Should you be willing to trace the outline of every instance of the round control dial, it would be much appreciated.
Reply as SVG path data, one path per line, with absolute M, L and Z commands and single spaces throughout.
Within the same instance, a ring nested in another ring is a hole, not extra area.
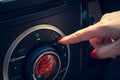
M 43 46 L 41 47 L 37 49 L 36 49 L 30 53 L 30 55 L 26 58 L 25 67 L 25 74 L 24 74 L 26 79 L 29 80 L 50 80 L 55 79 L 57 75 L 59 72 L 61 66 L 61 62 L 59 57 L 56 52 L 55 49 L 49 46 Z
M 35 66 L 35 77 L 39 79 L 40 79 L 42 75 L 45 79 L 46 78 L 50 77 L 51 74 L 53 74 L 58 66 L 58 64 L 56 64 L 56 60 L 54 55 L 48 54 L 43 56 L 37 61 L 37 64 Z

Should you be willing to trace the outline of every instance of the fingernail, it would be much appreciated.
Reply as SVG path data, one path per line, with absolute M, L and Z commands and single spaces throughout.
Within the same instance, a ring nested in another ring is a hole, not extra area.
M 116 41 L 112 38 L 108 39 L 112 42 Z
M 64 38 L 64 36 L 60 36 L 58 39 L 58 41 L 59 41 Z
M 96 50 L 94 50 L 90 53 L 90 57 L 94 59 L 98 59 L 98 57 L 96 53 Z

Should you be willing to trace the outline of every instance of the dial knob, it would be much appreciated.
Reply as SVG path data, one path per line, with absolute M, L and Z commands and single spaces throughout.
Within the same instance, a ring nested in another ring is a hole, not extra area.
M 60 59 L 58 55 L 56 50 L 50 46 L 43 46 L 41 47 L 40 47 L 36 49 L 35 49 L 29 53 L 29 56 L 27 56 L 24 66 L 25 68 L 25 73 L 23 73 L 25 76 L 26 80 L 54 80 L 58 74 L 60 69 L 61 64 Z

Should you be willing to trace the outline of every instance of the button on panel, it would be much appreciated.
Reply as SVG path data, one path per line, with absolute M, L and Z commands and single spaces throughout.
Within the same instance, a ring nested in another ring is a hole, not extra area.
M 53 41 L 57 42 L 59 37 L 62 36 L 60 34 L 56 32 L 52 32 L 51 37 Z
M 61 63 L 62 61 L 61 66 L 62 64 L 61 69 L 63 69 L 68 66 L 69 60 L 68 50 L 67 45 L 65 45 L 58 43 L 54 43 L 53 46 L 57 51 L 59 56 L 60 56 L 61 61 Z
M 58 44 L 57 47 L 57 49 L 59 53 L 60 59 L 61 57 L 61 63 L 62 61 L 61 66 L 62 64 L 61 69 L 62 69 L 66 67 L 67 67 L 69 61 L 68 60 L 68 51 L 67 46 L 62 44 Z
M 43 40 L 47 40 L 45 39 L 49 38 L 50 34 L 51 36 L 52 31 L 47 29 L 41 29 L 43 30 L 38 30 L 34 32 L 33 33 L 35 38 L 41 38 Z
M 52 31 L 50 36 L 48 36 L 50 37 L 46 39 L 45 42 L 51 43 L 55 43 L 59 40 L 58 39 L 61 35 L 59 33 Z
M 22 69 L 23 63 L 23 59 L 22 59 L 20 60 L 19 60 L 12 62 L 9 63 L 9 67 L 8 71 L 9 73 L 9 77 L 14 77 L 22 74 Z

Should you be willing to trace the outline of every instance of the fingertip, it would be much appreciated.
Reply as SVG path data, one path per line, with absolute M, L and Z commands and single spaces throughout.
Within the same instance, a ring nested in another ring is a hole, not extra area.
M 64 36 L 60 36 L 59 38 L 58 36 L 58 41 L 59 41 L 64 38 Z
M 67 41 L 64 36 L 62 36 L 58 38 L 58 42 L 62 44 L 67 44 Z

